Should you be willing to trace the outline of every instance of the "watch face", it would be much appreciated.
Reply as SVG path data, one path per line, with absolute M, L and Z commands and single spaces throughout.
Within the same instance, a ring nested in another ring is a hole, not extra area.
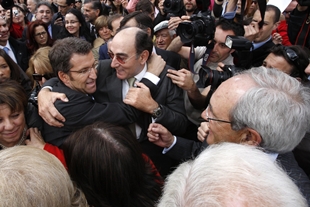
M 161 115 L 161 107 L 157 107 L 159 108 L 156 108 L 153 112 L 152 116 L 156 118 Z

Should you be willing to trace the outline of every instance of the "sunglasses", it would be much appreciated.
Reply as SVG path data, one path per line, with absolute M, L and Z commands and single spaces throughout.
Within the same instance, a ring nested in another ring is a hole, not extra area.
M 108 54 L 112 61 L 113 60 L 115 56 L 115 58 L 120 64 L 124 64 L 128 61 L 135 56 L 137 55 L 135 54 L 129 57 L 123 57 L 119 55 L 116 54 L 116 55 L 110 52 L 108 52 Z
M 33 79 L 36 81 L 42 81 L 42 77 L 43 77 L 47 80 L 53 77 L 54 75 L 52 73 L 41 75 L 43 74 L 39 74 L 33 73 L 35 74 L 32 74 Z

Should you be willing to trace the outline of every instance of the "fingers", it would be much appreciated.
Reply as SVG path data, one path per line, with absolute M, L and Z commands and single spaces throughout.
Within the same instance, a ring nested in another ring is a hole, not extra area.
M 63 127 L 64 125 L 65 124 L 61 123 L 65 121 L 65 118 L 54 108 L 49 110 L 51 110 L 52 111 L 43 110 L 45 111 L 39 110 L 39 114 L 47 124 L 48 124 L 55 127 Z
M 202 142 L 203 141 L 207 138 L 209 131 L 208 123 L 206 122 L 202 122 L 199 128 L 198 129 L 197 135 L 198 139 Z

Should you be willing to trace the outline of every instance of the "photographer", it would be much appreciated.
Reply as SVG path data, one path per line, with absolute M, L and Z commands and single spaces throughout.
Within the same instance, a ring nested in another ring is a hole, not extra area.
M 199 61 L 197 61 L 194 66 L 194 74 L 190 73 L 192 72 L 184 69 L 177 71 L 168 70 L 167 76 L 171 78 L 173 82 L 186 91 L 185 96 L 185 106 L 187 115 L 190 121 L 198 126 L 202 120 L 200 116 L 203 108 L 205 108 L 206 98 L 209 91 L 209 87 L 205 89 L 206 88 L 198 88 L 196 85 L 199 79 L 199 72 L 203 63 L 203 57 L 205 54 L 207 49 L 204 45 L 203 47 L 195 47 L 195 59 Z M 216 25 L 214 38 L 213 39 L 214 47 L 209 56 L 206 66 L 215 71 L 220 62 L 225 65 L 233 65 L 233 58 L 231 55 L 234 51 L 225 45 L 226 36 L 229 35 L 238 36 L 242 36 L 244 32 L 242 25 L 234 22 L 229 21 L 225 19 L 221 19 Z M 183 46 L 183 44 L 180 39 L 180 37 L 176 37 L 167 49 L 172 51 L 177 52 L 184 58 L 188 59 L 190 54 L 190 47 Z
M 167 20 L 169 20 L 169 29 L 175 29 L 177 28 L 179 23 L 183 21 L 180 17 L 183 16 L 190 16 L 199 12 L 198 7 L 197 9 L 197 4 L 196 0 L 179 0 L 173 1 L 175 0 L 160 0 L 159 3 L 159 12 L 154 21 L 154 25 L 156 25 L 162 21 Z
M 290 14 L 290 16 L 288 20 L 287 19 L 288 25 L 288 30 L 287 30 L 290 42 L 293 44 L 300 45 L 304 47 L 310 48 L 310 34 L 309 36 L 310 26 L 309 24 L 310 20 L 310 10 L 309 5 L 310 7 L 310 1 L 308 0 L 299 0 L 296 2 L 298 2 L 297 6 Z

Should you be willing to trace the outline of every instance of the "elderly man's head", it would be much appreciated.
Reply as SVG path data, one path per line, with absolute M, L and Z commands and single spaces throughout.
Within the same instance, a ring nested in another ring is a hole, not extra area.
M 154 28 L 155 38 L 156 36 L 155 42 L 156 46 L 161 49 L 166 50 L 167 48 L 175 37 L 176 37 L 176 32 L 177 31 L 168 29 L 168 22 L 169 21 L 165 20 L 156 25 Z
M 310 92 L 295 79 L 278 70 L 261 67 L 259 68 L 254 68 L 231 78 L 221 84 L 212 96 L 209 105 L 206 110 L 202 113 L 202 117 L 209 122 L 209 134 L 207 138 L 208 144 L 223 142 L 246 143 L 252 145 L 258 145 L 267 150 L 280 153 L 291 151 L 301 140 L 304 137 L 306 130 L 310 123 Z
M 130 28 L 125 28 L 119 31 L 112 40 L 109 45 L 109 54 L 112 60 L 111 65 L 112 68 L 115 68 L 118 79 L 127 79 L 133 77 L 138 74 L 142 71 L 146 63 L 152 52 L 153 43 L 151 39 L 148 34 L 144 31 L 136 27 L 128 27 Z

